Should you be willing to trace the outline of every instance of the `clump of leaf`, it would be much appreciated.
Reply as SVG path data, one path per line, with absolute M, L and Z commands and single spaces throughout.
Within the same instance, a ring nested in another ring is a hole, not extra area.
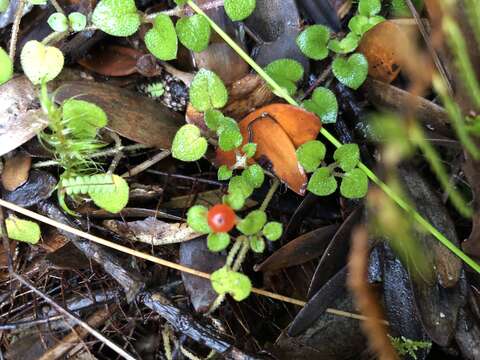
M 333 157 L 335 162 L 329 165 L 325 164 L 324 160 L 326 152 L 325 146 L 320 141 L 314 140 L 304 144 L 297 149 L 297 159 L 307 172 L 313 172 L 307 186 L 308 190 L 318 196 L 326 196 L 334 193 L 337 189 L 338 185 L 336 177 L 341 177 L 340 192 L 344 197 L 353 199 L 364 197 L 368 189 L 368 179 L 365 173 L 357 167 L 360 162 L 360 155 L 358 145 L 354 144 L 346 144 L 339 147 L 334 153 Z M 335 170 L 343 170 L 344 173 L 340 173 Z

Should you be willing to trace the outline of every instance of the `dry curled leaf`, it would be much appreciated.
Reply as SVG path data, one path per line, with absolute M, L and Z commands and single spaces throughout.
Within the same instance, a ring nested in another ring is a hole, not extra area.
M 77 62 L 89 70 L 101 75 L 114 77 L 119 76 L 126 76 L 137 72 L 137 62 L 144 54 L 140 51 L 127 47 L 115 45 L 111 45 L 105 47 L 99 48 L 89 54 L 84 58 Z
M 392 82 L 398 75 L 402 66 L 402 57 L 401 52 L 402 48 L 397 45 L 409 41 L 398 25 L 390 21 L 384 21 L 373 28 L 363 36 L 359 46 L 358 51 L 364 54 L 368 61 L 369 65 L 369 75 L 374 78 L 388 83 Z
M 306 192 L 307 177 L 302 167 L 298 162 L 295 151 L 298 146 L 317 137 L 321 127 L 321 122 L 315 115 L 300 108 L 284 104 L 272 104 L 259 109 L 251 113 L 240 122 L 239 126 L 243 137 L 244 143 L 253 142 L 257 144 L 257 150 L 254 159 L 266 168 L 271 170 L 296 193 L 302 195 Z M 225 152 L 217 149 L 217 163 L 232 166 L 235 162 L 235 155 L 233 151 Z

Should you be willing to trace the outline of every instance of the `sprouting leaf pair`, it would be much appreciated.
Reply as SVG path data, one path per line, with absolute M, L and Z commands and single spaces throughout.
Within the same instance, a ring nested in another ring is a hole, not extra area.
M 65 32 L 69 30 L 69 27 L 73 32 L 78 32 L 84 30 L 87 24 L 87 20 L 86 16 L 81 13 L 77 12 L 73 12 L 68 14 L 68 18 L 64 13 L 56 12 L 48 18 L 47 22 L 52 29 L 57 32 Z
M 324 144 L 317 140 L 305 143 L 297 149 L 297 156 L 300 163 L 307 172 L 313 172 L 308 184 L 307 189 L 316 195 L 321 196 L 326 196 L 331 194 L 336 191 L 338 184 L 335 177 L 341 177 L 340 193 L 345 197 L 351 199 L 364 197 L 368 189 L 368 179 L 365 173 L 357 167 L 360 161 L 360 157 L 358 145 L 354 144 L 345 144 L 339 147 L 334 153 L 333 157 L 335 162 L 329 165 L 322 165 L 326 154 L 326 148 Z M 340 169 L 345 173 L 338 173 L 334 170 Z

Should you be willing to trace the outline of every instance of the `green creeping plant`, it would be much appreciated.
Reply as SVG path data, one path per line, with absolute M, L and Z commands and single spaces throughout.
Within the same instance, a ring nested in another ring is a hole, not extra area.
M 398 337 L 393 337 L 389 335 L 390 340 L 398 354 L 402 357 L 408 356 L 416 360 L 417 358 L 417 351 L 423 349 L 430 349 L 433 344 L 429 341 L 418 341 L 406 338 L 404 336 Z

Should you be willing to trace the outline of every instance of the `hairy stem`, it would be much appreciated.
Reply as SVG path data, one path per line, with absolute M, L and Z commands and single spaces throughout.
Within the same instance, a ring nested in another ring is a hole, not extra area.
M 260 209 L 261 211 L 265 211 L 273 197 L 280 184 L 280 181 L 277 179 L 279 178 L 275 178 L 268 192 L 261 205 Z

